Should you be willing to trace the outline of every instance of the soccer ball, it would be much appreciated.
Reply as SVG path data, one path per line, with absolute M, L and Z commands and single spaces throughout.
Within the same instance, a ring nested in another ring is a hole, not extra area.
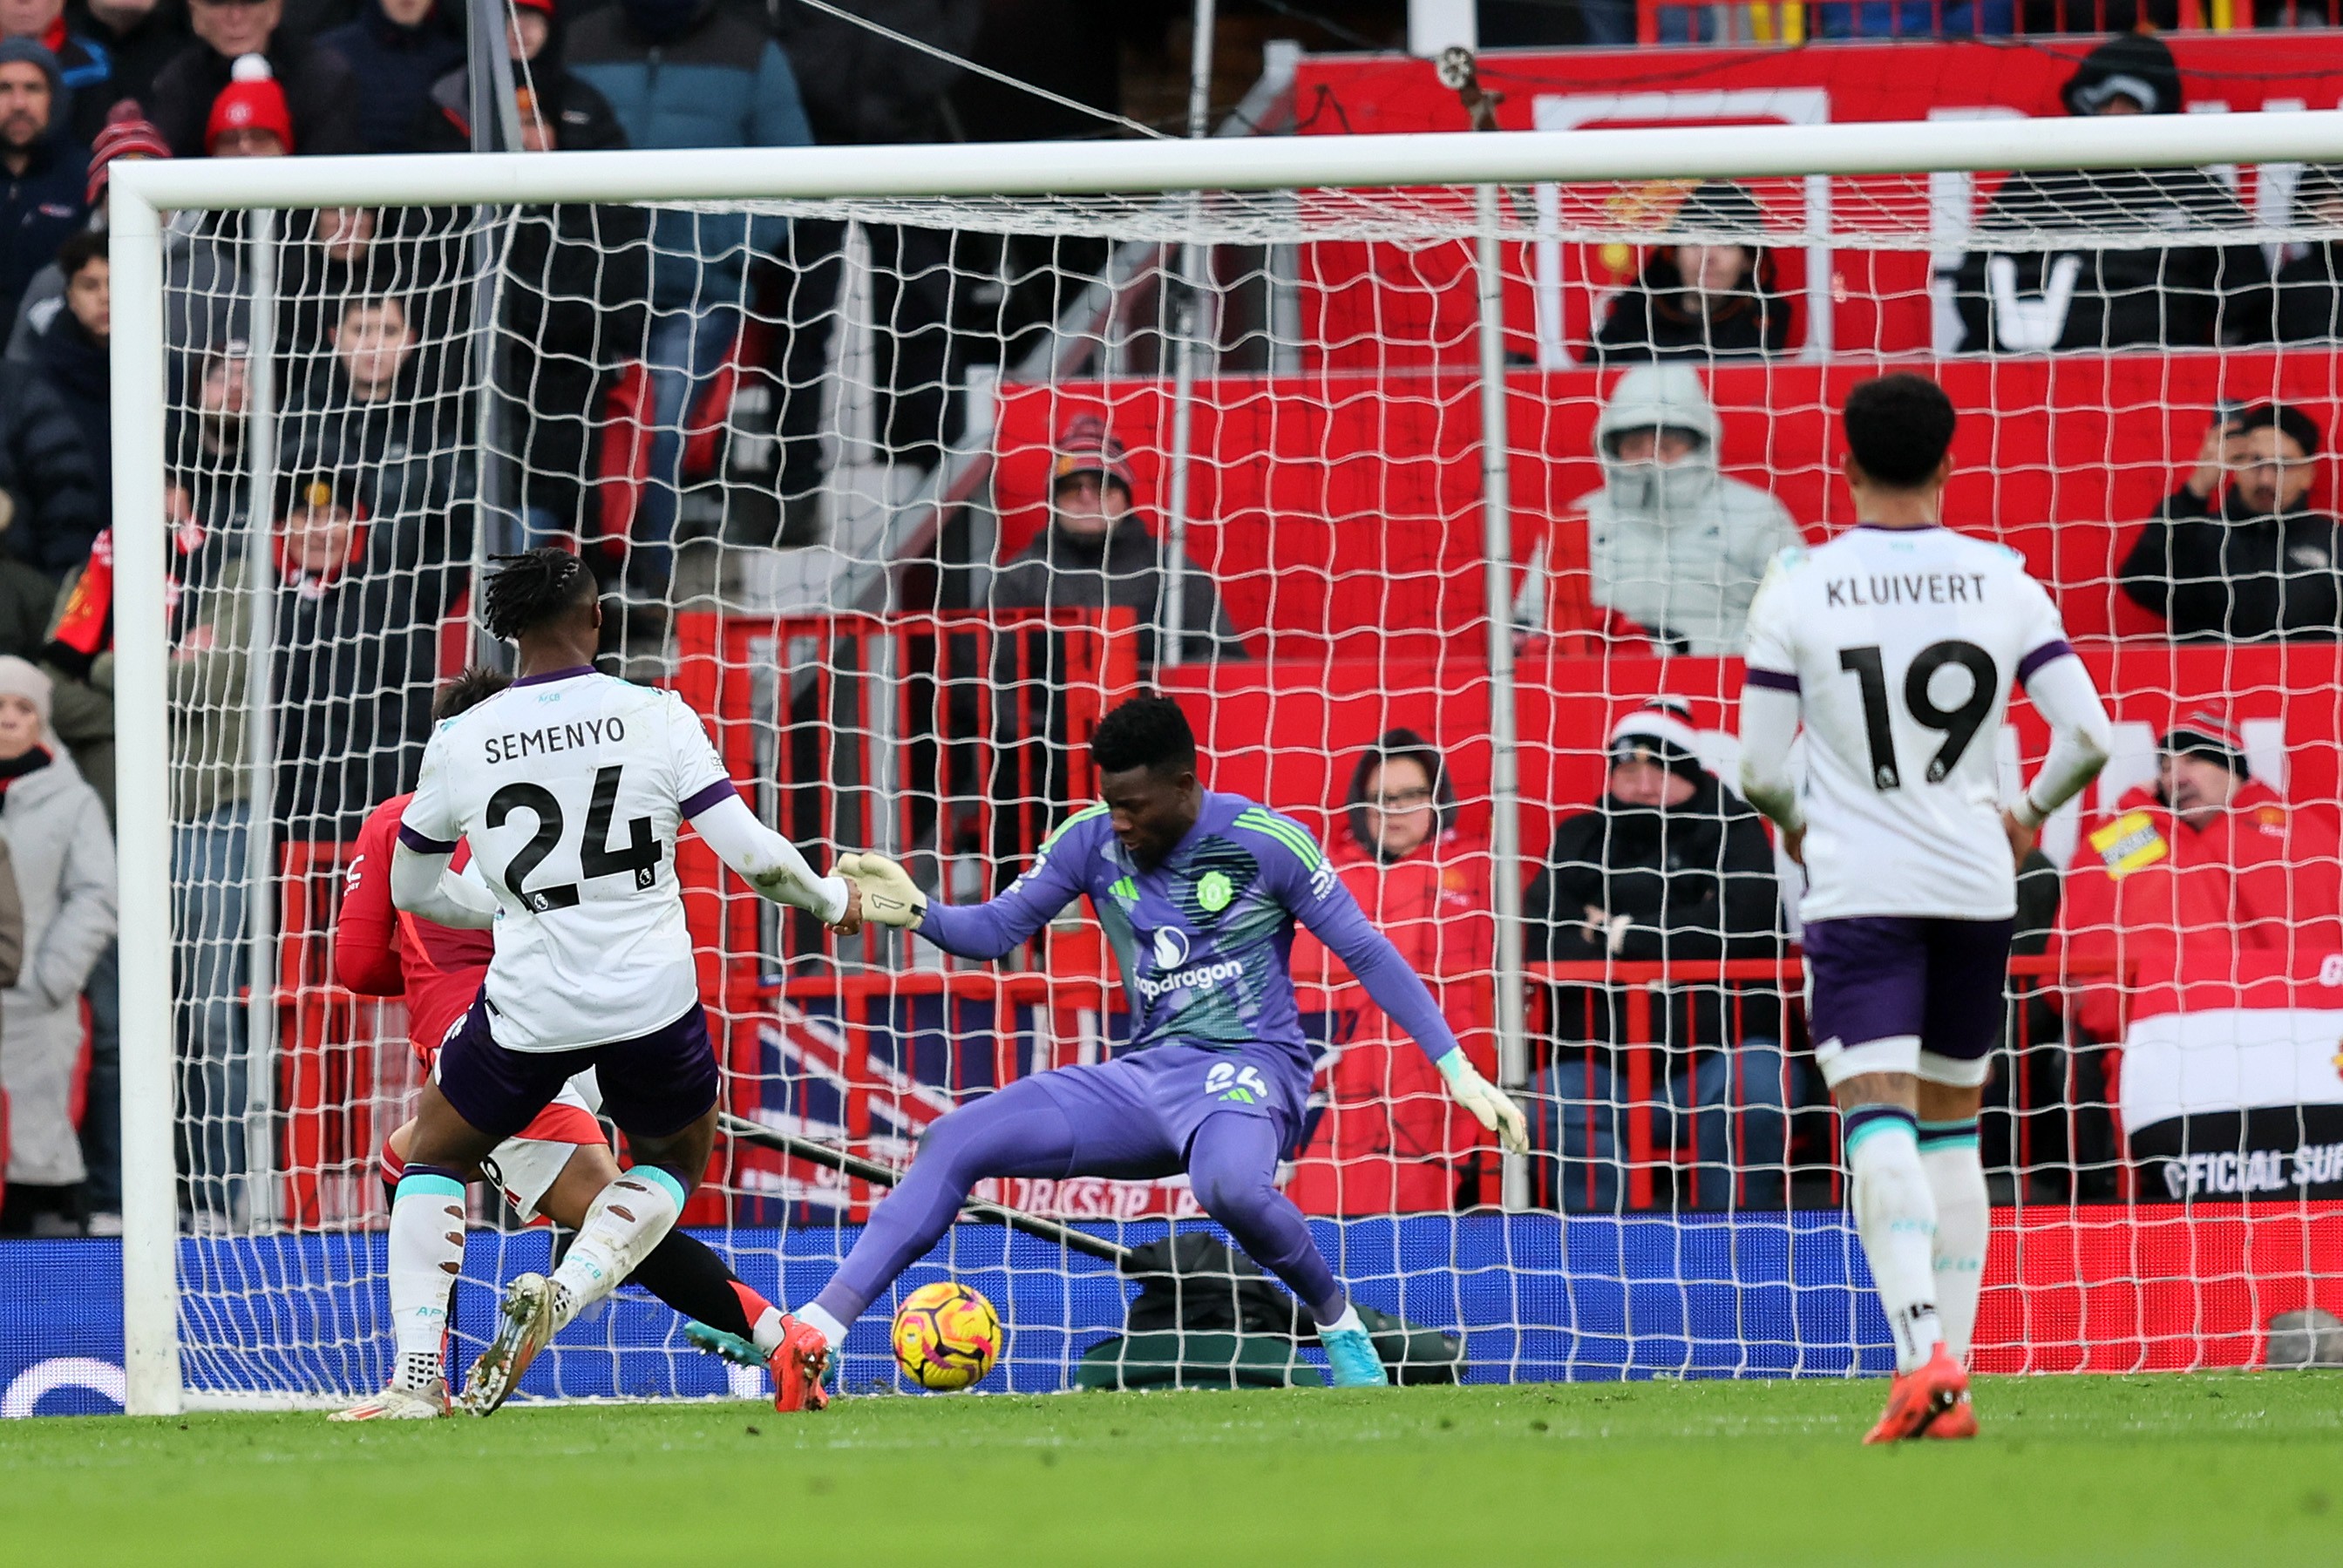
M 993 1367 L 1003 1348 L 1004 1335 L 994 1307 L 980 1293 L 955 1282 L 939 1282 L 920 1287 L 904 1299 L 892 1322 L 892 1343 L 896 1360 L 906 1377 L 930 1391 L 957 1391 L 980 1382 Z

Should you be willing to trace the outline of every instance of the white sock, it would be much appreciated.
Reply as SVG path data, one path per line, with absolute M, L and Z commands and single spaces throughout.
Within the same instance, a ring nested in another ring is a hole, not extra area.
M 816 1330 L 830 1346 L 835 1348 L 841 1343 L 848 1328 L 818 1303 L 809 1303 L 795 1313 L 799 1321 Z
M 1908 1372 L 1925 1362 L 1943 1336 L 1936 1304 L 1933 1252 L 1936 1221 L 1933 1197 L 1918 1155 L 1916 1116 L 1896 1106 L 1869 1104 L 1851 1108 L 1843 1116 L 1844 1144 L 1852 1176 L 1853 1206 L 1859 1235 L 1896 1343 L 1898 1372 Z
M 784 1316 L 777 1307 L 768 1306 L 759 1315 L 752 1326 L 752 1340 L 759 1352 L 769 1355 L 779 1345 L 784 1335 Z
M 635 1166 L 613 1181 L 592 1201 L 578 1234 L 553 1277 L 558 1321 L 565 1325 L 578 1312 L 614 1290 L 675 1224 L 687 1194 L 680 1181 L 664 1168 Z
M 1339 1316 L 1331 1322 L 1320 1323 L 1318 1327 L 1321 1333 L 1351 1331 L 1363 1332 L 1363 1326 L 1354 1304 L 1346 1302 L 1344 1309 Z
M 1966 1365 L 1969 1356 L 1990 1237 L 1990 1211 L 1975 1120 L 1919 1124 L 1920 1159 L 1933 1194 L 1936 1216 L 1933 1275 L 1944 1340 L 1953 1357 Z
M 393 1386 L 418 1390 L 443 1374 L 442 1355 L 449 1295 L 464 1255 L 465 1191 L 463 1183 L 440 1170 L 411 1167 L 399 1181 L 393 1198 L 387 1245 L 387 1271 L 397 1361 Z

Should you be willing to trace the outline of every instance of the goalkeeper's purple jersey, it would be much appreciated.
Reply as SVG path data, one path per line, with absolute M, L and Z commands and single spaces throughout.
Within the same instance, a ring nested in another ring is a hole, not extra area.
M 1080 810 L 1045 841 L 1031 866 L 998 897 L 980 905 L 954 907 L 930 901 L 919 930 L 945 951 L 981 960 L 1000 957 L 1028 940 L 1078 896 L 1088 894 L 1113 948 L 1133 1019 L 1132 1049 L 1175 1042 L 1226 1050 L 1262 1044 L 1287 1053 L 1305 1075 L 1312 1070 L 1314 1053 L 1302 1031 L 1289 964 L 1297 919 L 1344 961 L 1374 1000 L 1436 1061 L 1457 1043 L 1424 984 L 1367 919 L 1307 830 L 1295 821 L 1237 795 L 1207 791 L 1198 821 L 1160 864 L 1142 869 L 1115 838 L 1104 805 Z

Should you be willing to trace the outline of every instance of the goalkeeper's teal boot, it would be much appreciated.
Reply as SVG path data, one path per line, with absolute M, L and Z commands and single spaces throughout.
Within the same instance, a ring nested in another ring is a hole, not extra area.
M 685 1325 L 684 1333 L 687 1341 L 696 1348 L 737 1365 L 762 1370 L 766 1365 L 766 1356 L 751 1341 L 692 1320 Z
M 1390 1381 L 1369 1335 L 1363 1329 L 1321 1329 L 1318 1333 L 1330 1362 L 1332 1387 L 1388 1387 Z

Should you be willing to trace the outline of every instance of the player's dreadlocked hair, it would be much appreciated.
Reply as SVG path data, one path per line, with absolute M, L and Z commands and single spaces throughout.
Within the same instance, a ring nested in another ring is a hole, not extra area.
M 433 703 L 432 717 L 435 722 L 443 722 L 458 716 L 508 688 L 512 678 L 504 671 L 489 667 L 477 665 L 468 668 L 439 689 Z
M 500 569 L 489 579 L 482 601 L 486 624 L 492 637 L 510 641 L 592 599 L 596 592 L 590 574 L 576 555 L 550 546 L 492 558 Z
M 1936 383 L 1916 374 L 1899 372 L 1861 382 L 1848 393 L 1842 417 L 1849 451 L 1865 474 L 1885 487 L 1907 489 L 1920 487 L 1931 477 L 1949 447 L 1957 418 L 1949 398 Z
M 1174 773 L 1195 766 L 1195 741 L 1185 715 L 1177 703 L 1167 698 L 1151 695 L 1133 698 L 1117 706 L 1101 719 L 1089 743 L 1092 759 L 1101 771 L 1116 772 L 1145 767 L 1158 773 Z

